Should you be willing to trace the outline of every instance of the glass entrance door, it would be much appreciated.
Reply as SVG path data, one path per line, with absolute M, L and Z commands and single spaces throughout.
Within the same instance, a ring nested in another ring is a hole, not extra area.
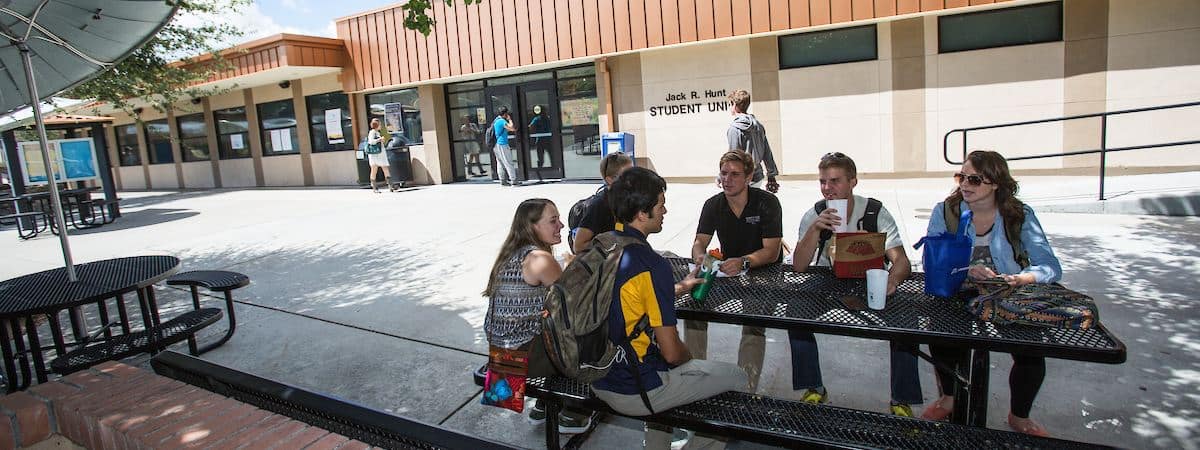
M 557 95 L 554 80 L 539 80 L 517 84 L 487 87 L 488 110 L 494 115 L 486 124 L 493 127 L 496 112 L 502 105 L 509 109 L 516 132 L 509 132 L 509 144 L 512 151 L 510 156 L 520 180 L 560 179 L 564 177 Z M 492 179 L 498 179 L 496 170 L 504 170 L 497 167 L 492 172 Z

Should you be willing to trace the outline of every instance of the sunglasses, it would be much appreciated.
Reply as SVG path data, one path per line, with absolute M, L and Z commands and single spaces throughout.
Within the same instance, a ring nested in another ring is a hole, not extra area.
M 973 174 L 955 173 L 953 176 L 957 184 L 961 184 L 963 182 L 964 178 L 970 186 L 979 186 L 982 184 L 993 184 L 993 182 L 987 181 L 981 176 L 977 174 Z
M 821 160 L 834 159 L 841 159 L 848 158 L 844 153 L 838 152 L 831 152 L 827 153 L 821 157 Z

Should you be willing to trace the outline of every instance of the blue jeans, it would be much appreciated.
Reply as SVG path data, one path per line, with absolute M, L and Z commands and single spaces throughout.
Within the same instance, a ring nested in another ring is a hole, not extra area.
M 912 405 L 923 403 L 918 368 L 917 345 L 897 342 L 891 342 L 891 398 L 893 402 Z M 819 363 L 819 351 L 813 332 L 788 330 L 790 345 L 794 390 L 811 389 L 824 387 Z

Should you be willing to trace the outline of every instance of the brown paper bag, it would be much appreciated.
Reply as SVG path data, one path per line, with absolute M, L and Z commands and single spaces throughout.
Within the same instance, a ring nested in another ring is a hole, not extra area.
M 835 276 L 842 278 L 864 278 L 868 269 L 884 269 L 884 247 L 886 243 L 886 233 L 854 232 L 838 232 L 832 240 L 832 263 Z

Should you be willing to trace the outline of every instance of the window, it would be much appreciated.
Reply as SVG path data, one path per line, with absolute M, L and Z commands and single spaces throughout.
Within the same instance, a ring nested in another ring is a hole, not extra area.
M 298 138 L 294 104 L 291 99 L 276 101 L 257 105 L 260 124 L 264 156 L 299 153 Z
M 119 161 L 121 166 L 140 166 L 141 164 L 136 125 L 130 124 L 115 127 L 115 133 L 117 141 Z
M 150 164 L 165 164 L 174 162 L 169 127 L 166 119 L 150 121 L 145 122 L 145 129 L 147 144 L 147 151 Z
M 248 144 L 248 124 L 244 106 L 215 111 L 213 113 L 218 136 L 218 143 L 219 159 L 247 158 L 251 156 Z
M 309 117 L 313 152 L 321 152 L 345 150 L 353 150 L 355 146 L 352 130 L 352 124 L 348 96 L 343 91 L 306 96 L 306 105 Z M 327 118 L 332 119 L 335 114 L 340 128 L 331 137 L 327 130 Z M 328 111 L 331 116 L 326 116 Z
M 177 117 L 178 133 L 180 137 L 180 148 L 183 162 L 206 161 L 210 160 L 210 150 L 207 139 L 206 125 L 203 114 L 199 113 Z
M 1047 42 L 1062 41 L 1063 11 L 1061 2 L 1053 2 L 1026 6 L 938 17 L 938 34 L 939 52 L 944 53 Z
M 416 89 L 406 89 L 365 95 L 368 117 L 368 124 L 371 119 L 378 119 L 386 126 L 393 137 L 400 136 L 406 141 L 405 145 L 419 144 L 423 142 L 422 124 L 418 102 L 419 98 Z
M 783 36 L 779 37 L 779 61 L 781 69 L 795 68 L 863 61 L 873 60 L 877 59 L 878 44 L 876 24 Z

